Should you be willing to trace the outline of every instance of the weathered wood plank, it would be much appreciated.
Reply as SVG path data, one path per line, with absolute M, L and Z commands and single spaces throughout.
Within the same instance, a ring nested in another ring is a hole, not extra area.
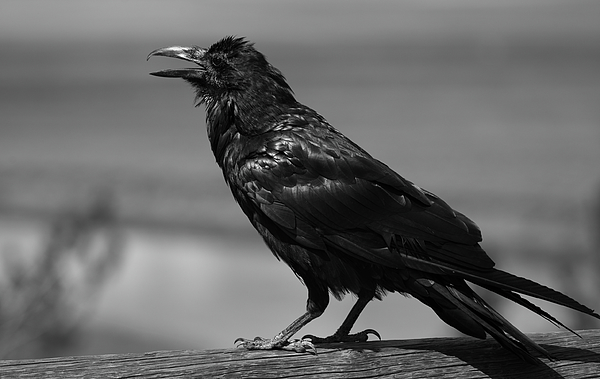
M 561 332 L 530 335 L 558 359 L 554 361 L 542 359 L 543 365 L 536 366 L 524 363 L 502 348 L 493 340 L 480 341 L 466 337 L 384 341 L 337 345 L 322 345 L 317 356 L 279 351 L 253 352 L 238 349 L 195 351 L 163 351 L 133 354 L 63 357 L 41 359 L 0 361 L 0 378 L 230 378 L 407 378 L 545 378 L 600 378 L 600 330 L 586 330 L 581 332 L 582 340 L 567 332 Z

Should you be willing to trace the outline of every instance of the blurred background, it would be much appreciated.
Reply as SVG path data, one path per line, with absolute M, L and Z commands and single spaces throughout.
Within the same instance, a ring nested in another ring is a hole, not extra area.
M 600 270 L 600 3 L 596 1 L 511 0 L 309 1 L 49 1 L 0 0 L 0 358 L 16 358 L 179 349 L 231 348 L 236 337 L 272 336 L 305 311 L 306 290 L 285 264 L 274 259 L 230 196 L 207 143 L 203 109 L 193 109 L 193 93 L 184 82 L 148 76 L 149 72 L 181 65 L 172 59 L 145 60 L 150 50 L 171 45 L 207 46 L 226 35 L 246 36 L 285 74 L 300 101 L 318 110 L 337 128 L 411 181 L 437 194 L 481 225 L 485 247 L 500 267 L 562 290 L 593 308 L 600 308 L 598 275 Z M 374 301 L 364 312 L 354 329 L 376 328 L 386 340 L 458 335 L 416 300 L 390 294 L 383 302 Z M 355 300 L 349 296 L 341 302 L 333 301 L 325 314 L 300 332 L 326 336 L 335 331 Z M 553 331 L 554 326 L 518 307 L 491 297 L 497 308 L 525 332 Z M 599 323 L 562 308 L 540 304 L 572 328 L 595 328 Z

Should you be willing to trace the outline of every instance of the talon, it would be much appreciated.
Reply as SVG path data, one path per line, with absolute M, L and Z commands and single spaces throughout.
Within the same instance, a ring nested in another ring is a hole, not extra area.
M 287 350 L 292 350 L 300 353 L 307 352 L 314 355 L 317 355 L 317 351 L 316 348 L 310 340 L 304 338 L 300 340 L 298 339 L 291 341 L 286 345 L 281 348 Z
M 311 346 L 310 346 L 303 351 L 313 355 L 318 355 L 317 350 L 315 346 L 311 344 Z
M 380 335 L 376 330 L 372 329 L 367 329 L 360 333 L 363 333 L 367 335 L 367 339 L 369 334 L 373 334 L 375 336 L 381 341 L 382 339 Z
M 261 337 L 256 337 L 252 340 L 243 338 L 237 338 L 234 342 L 238 348 L 245 348 L 249 350 L 281 350 L 294 351 L 300 353 L 307 352 L 316 356 L 317 352 L 315 347 L 310 339 L 292 340 L 293 341 L 279 339 L 277 336 L 272 339 L 265 339 Z
M 350 338 L 354 337 L 356 342 L 364 342 L 368 341 L 369 335 L 371 334 L 375 336 L 381 341 L 381 337 L 379 333 L 376 330 L 372 329 L 367 329 L 352 335 L 347 336 Z
M 315 344 L 335 343 L 346 342 L 364 342 L 368 340 L 370 334 L 374 335 L 381 341 L 381 336 L 376 330 L 372 329 L 367 329 L 358 333 L 352 334 L 335 334 L 325 338 L 318 337 L 309 334 L 302 337 L 303 340 L 309 340 Z
M 234 344 L 236 347 L 237 348 L 245 347 L 245 343 L 246 344 L 250 341 L 244 338 L 237 338 L 234 342 Z

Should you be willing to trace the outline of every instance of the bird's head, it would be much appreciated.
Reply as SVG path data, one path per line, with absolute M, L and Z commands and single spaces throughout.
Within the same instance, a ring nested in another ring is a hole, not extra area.
M 245 38 L 227 37 L 207 48 L 172 46 L 155 50 L 149 54 L 147 59 L 154 56 L 162 56 L 181 59 L 196 64 L 193 68 L 168 69 L 150 73 L 155 76 L 173 78 L 182 78 L 191 84 L 196 90 L 199 103 L 205 103 L 243 99 L 246 103 L 272 96 L 276 96 L 279 101 L 293 100 L 292 91 L 280 71 L 268 63 L 264 55 L 259 52 Z

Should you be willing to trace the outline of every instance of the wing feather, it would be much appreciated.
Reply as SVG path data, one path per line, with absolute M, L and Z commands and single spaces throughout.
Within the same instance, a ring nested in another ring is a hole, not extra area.
M 426 241 L 429 247 L 418 249 L 419 257 L 432 260 L 442 265 L 455 266 L 466 270 L 489 269 L 495 264 L 477 244 L 481 239 L 481 232 L 474 222 L 453 209 L 435 195 L 414 185 L 368 154 L 331 128 L 326 134 L 321 130 L 313 135 L 308 127 L 298 134 L 292 127 L 287 133 L 280 131 L 260 149 L 262 153 L 248 158 L 241 170 L 243 186 L 262 213 L 304 247 L 324 246 L 322 240 L 342 254 L 349 254 L 360 259 L 393 267 L 401 267 L 402 259 L 386 241 L 391 241 L 389 236 L 396 236 L 405 240 Z M 399 249 L 409 255 L 419 243 L 414 241 L 409 248 Z M 370 238 L 379 241 L 379 246 L 369 248 Z M 315 243 L 306 243 L 309 238 L 320 239 Z M 294 125 L 299 128 L 300 122 L 296 120 Z

